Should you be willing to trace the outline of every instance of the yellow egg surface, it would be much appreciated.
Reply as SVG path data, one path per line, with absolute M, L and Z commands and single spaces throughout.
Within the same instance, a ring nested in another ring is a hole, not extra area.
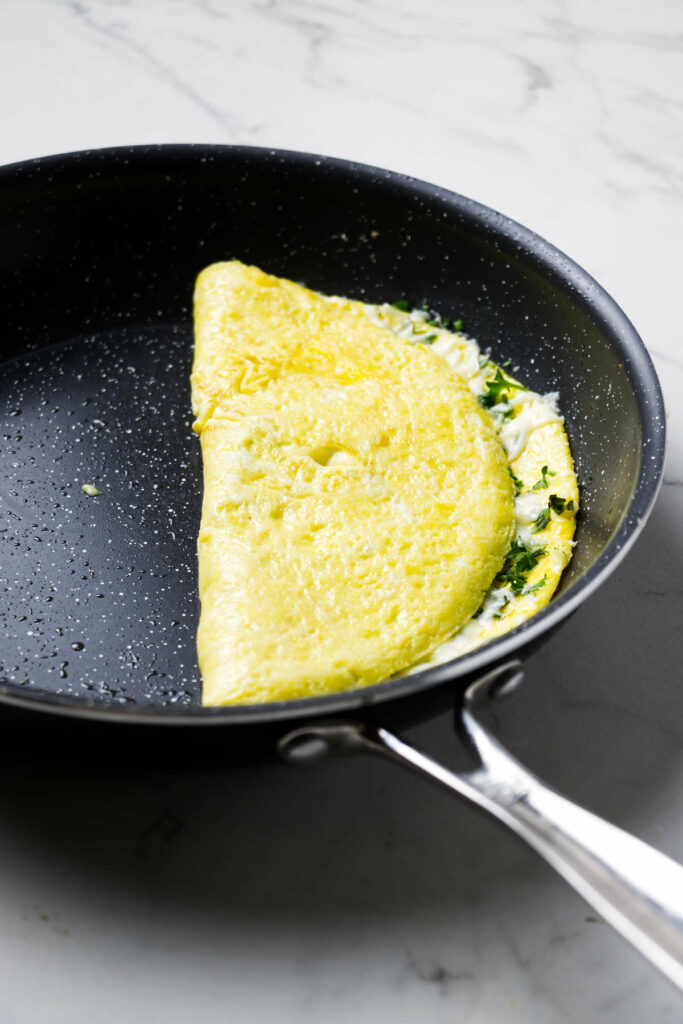
M 515 535 L 500 573 L 495 578 L 482 605 L 469 622 L 428 655 L 406 671 L 414 671 L 460 656 L 510 631 L 547 605 L 556 589 L 562 573 L 571 558 L 580 497 L 567 434 L 556 404 L 558 395 L 540 395 L 522 386 L 520 382 L 481 353 L 476 342 L 458 330 L 447 330 L 430 322 L 422 310 L 402 311 L 388 305 L 364 306 L 365 313 L 372 321 L 387 328 L 410 344 L 427 345 L 453 368 L 487 410 L 507 454 L 510 475 L 515 484 Z
M 432 347 L 408 343 L 368 314 L 371 306 L 326 296 L 234 261 L 211 265 L 198 276 L 195 292 L 195 356 L 192 377 L 192 399 L 204 462 L 204 494 L 198 546 L 201 609 L 198 649 L 205 705 L 264 702 L 324 694 L 383 680 L 429 657 L 475 614 L 502 568 L 516 532 L 514 486 L 494 419 L 480 404 L 468 383 Z

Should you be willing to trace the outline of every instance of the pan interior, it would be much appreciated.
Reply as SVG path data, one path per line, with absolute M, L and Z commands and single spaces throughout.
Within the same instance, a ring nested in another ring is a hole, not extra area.
M 195 652 L 197 617 L 195 544 L 201 503 L 201 470 L 198 440 L 190 429 L 189 392 L 191 333 L 187 326 L 159 325 L 145 329 L 122 328 L 49 347 L 4 365 L 0 387 L 2 518 L 6 525 L 2 538 L 1 585 L 11 597 L 1 608 L 4 656 L 0 674 L 9 681 L 60 694 L 94 698 L 120 705 L 129 703 L 181 705 L 200 702 L 200 684 Z M 102 494 L 88 498 L 81 488 L 93 483 Z
M 213 261 L 237 258 L 320 291 L 375 302 L 404 299 L 462 321 L 497 362 L 507 361 L 536 392 L 558 390 L 583 493 L 576 552 L 553 603 L 535 622 L 543 622 L 612 558 L 606 546 L 631 537 L 651 504 L 661 470 L 664 431 L 657 380 L 639 339 L 619 310 L 582 272 L 539 238 L 467 199 L 379 170 L 302 154 L 224 147 L 161 146 L 67 155 L 0 170 L 0 304 L 2 375 L 0 380 L 1 470 L 0 576 L 5 593 L 0 688 L 11 696 L 61 694 L 70 707 L 92 701 L 123 713 L 158 707 L 167 721 L 198 707 L 200 691 L 195 649 L 197 617 L 195 542 L 200 513 L 201 471 L 199 445 L 190 428 L 188 380 L 192 355 L 191 290 L 197 272 Z M 447 669 L 450 678 L 468 671 L 469 655 Z M 81 485 L 94 484 L 103 494 L 87 498 Z

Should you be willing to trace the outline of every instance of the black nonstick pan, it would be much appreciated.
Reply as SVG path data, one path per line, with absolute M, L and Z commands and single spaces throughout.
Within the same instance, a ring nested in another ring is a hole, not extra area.
M 279 751 L 290 760 L 365 749 L 410 763 L 483 806 L 524 836 L 677 983 L 683 984 L 683 869 L 549 791 L 504 753 L 478 722 L 477 707 L 518 679 L 519 654 L 544 640 L 611 572 L 638 535 L 651 509 L 661 477 L 665 435 L 662 396 L 650 359 L 628 319 L 590 277 L 552 246 L 519 225 L 471 200 L 387 171 L 306 154 L 222 146 L 151 146 L 78 153 L 26 162 L 0 170 L 0 299 L 3 369 L 0 385 L 2 496 L 0 571 L 3 590 L 0 701 L 25 709 L 79 717 L 84 731 L 108 723 L 122 734 L 133 726 L 217 726 L 226 748 Z M 459 319 L 497 361 L 511 359 L 535 391 L 559 390 L 581 486 L 582 504 L 575 556 L 551 605 L 525 625 L 484 648 L 450 663 L 364 689 L 320 698 L 241 708 L 202 709 L 195 646 L 197 617 L 195 545 L 202 493 L 199 446 L 190 428 L 189 376 L 192 354 L 191 298 L 194 279 L 203 265 L 235 257 L 319 290 L 374 301 L 407 300 Z M 385 728 L 415 721 L 452 702 L 460 694 L 459 722 L 478 758 L 478 768 L 455 776 L 404 744 Z

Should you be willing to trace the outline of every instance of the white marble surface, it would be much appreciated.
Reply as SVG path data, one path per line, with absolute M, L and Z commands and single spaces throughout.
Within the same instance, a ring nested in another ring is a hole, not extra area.
M 671 416 L 666 482 L 648 528 L 620 570 L 529 665 L 527 686 L 499 712 L 498 734 L 524 761 L 565 792 L 683 861 L 683 680 L 681 671 L 683 604 L 683 320 L 679 301 L 683 199 L 683 6 L 676 0 L 484 0 L 478 5 L 451 0 L 0 0 L 1 162 L 80 148 L 154 141 L 236 142 L 322 152 L 399 169 L 473 196 L 530 226 L 564 249 L 604 284 L 639 327 L 661 374 Z M 0 794 L 0 1020 L 5 1024 L 152 1024 L 355 1021 L 655 1024 L 683 1019 L 682 999 L 532 855 L 473 810 L 380 763 L 327 764 L 315 771 L 259 769 L 78 775 L 67 768 L 5 770 Z M 415 733 L 434 753 L 449 756 L 448 723 L 436 722 Z

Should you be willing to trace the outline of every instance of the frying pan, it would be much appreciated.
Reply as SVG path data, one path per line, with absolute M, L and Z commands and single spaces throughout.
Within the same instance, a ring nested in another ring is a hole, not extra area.
M 492 813 L 529 842 L 609 920 L 679 986 L 683 986 L 683 868 L 546 788 L 506 753 L 484 727 L 479 712 L 520 678 L 520 654 L 543 642 L 610 574 L 639 534 L 655 499 L 662 472 L 665 435 L 663 401 L 652 363 L 631 324 L 605 292 L 566 256 L 520 225 L 464 197 L 388 171 L 308 154 L 225 146 L 146 146 L 77 153 L 24 162 L 0 170 L 0 313 L 3 365 L 0 389 L 2 504 L 0 575 L 3 589 L 0 700 L 25 711 L 53 712 L 79 720 L 79 737 L 160 733 L 185 737 L 219 735 L 223 748 L 305 761 L 329 754 L 374 752 L 415 769 Z M 249 707 L 202 708 L 195 648 L 197 617 L 195 546 L 201 499 L 201 454 L 190 427 L 188 379 L 192 355 L 191 297 L 194 278 L 203 265 L 234 257 L 324 291 L 376 302 L 404 299 L 459 319 L 498 362 L 510 358 L 537 392 L 559 390 L 581 487 L 582 502 L 574 557 L 550 606 L 508 635 L 460 659 L 363 689 L 317 698 Z M 456 723 L 474 757 L 471 770 L 451 773 L 389 731 L 456 703 Z M 102 493 L 90 498 L 81 489 L 87 483 Z

